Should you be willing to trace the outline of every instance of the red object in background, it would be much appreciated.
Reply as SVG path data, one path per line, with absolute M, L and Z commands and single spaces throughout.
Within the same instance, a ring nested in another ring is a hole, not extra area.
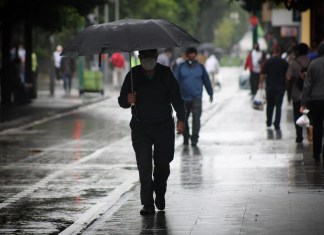
M 258 21 L 258 17 L 254 15 L 253 14 L 250 18 L 250 25 L 253 26 L 257 26 L 259 22 Z
M 123 54 L 119 53 L 120 52 L 115 52 L 111 57 L 111 61 L 114 66 L 118 68 L 124 68 L 125 66 L 125 60 Z

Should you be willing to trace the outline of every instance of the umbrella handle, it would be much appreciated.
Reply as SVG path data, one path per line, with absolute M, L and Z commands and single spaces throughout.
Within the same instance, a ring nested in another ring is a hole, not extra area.
M 129 52 L 129 64 L 130 68 L 131 80 L 131 92 L 134 93 L 133 80 L 132 72 L 131 59 L 131 52 Z M 135 103 L 131 103 L 131 107 L 134 107 L 135 105 Z

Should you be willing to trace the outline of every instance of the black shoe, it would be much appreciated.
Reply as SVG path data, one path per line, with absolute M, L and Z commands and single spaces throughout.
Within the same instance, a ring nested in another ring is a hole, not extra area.
M 313 155 L 313 157 L 315 161 L 316 162 L 320 162 L 320 156 L 318 155 Z
M 187 146 L 188 144 L 189 146 L 189 140 L 184 140 L 183 145 Z
M 162 196 L 156 196 L 155 203 L 156 206 L 158 210 L 164 210 L 165 208 L 165 199 L 164 195 Z
M 303 138 L 296 138 L 295 142 L 298 143 L 302 143 L 303 142 Z
M 140 212 L 141 215 L 146 215 L 155 214 L 155 209 L 154 205 L 144 205 Z

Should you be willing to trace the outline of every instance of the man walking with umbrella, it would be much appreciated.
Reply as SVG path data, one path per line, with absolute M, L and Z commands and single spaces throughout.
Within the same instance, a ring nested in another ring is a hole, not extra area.
M 174 121 L 172 115 L 172 105 L 176 112 L 177 120 L 176 130 L 178 134 L 183 134 L 185 126 L 185 109 L 184 102 L 182 98 L 179 85 L 169 67 L 156 63 L 158 55 L 156 49 L 150 50 L 139 50 L 140 65 L 133 67 L 126 77 L 122 86 L 118 100 L 119 104 L 122 108 L 132 108 L 132 118 L 130 123 L 132 142 L 136 157 L 141 186 L 140 196 L 143 207 L 140 212 L 141 215 L 151 214 L 155 213 L 154 203 L 158 210 L 165 210 L 165 195 L 167 187 L 167 180 L 170 174 L 170 163 L 173 159 L 174 155 L 174 144 L 175 140 Z M 154 191 L 156 196 L 154 201 L 153 195 Z M 152 165 L 153 160 L 154 169 Z

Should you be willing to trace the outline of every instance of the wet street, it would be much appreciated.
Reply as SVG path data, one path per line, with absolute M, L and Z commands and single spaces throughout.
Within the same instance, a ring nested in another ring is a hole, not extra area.
M 176 140 L 176 151 L 169 178 L 165 212 L 158 212 L 153 216 L 140 216 L 139 183 L 134 153 L 131 145 L 129 124 L 130 110 L 121 109 L 117 102 L 117 93 L 112 93 L 109 99 L 93 104 L 37 122 L 0 132 L 0 234 L 193 234 L 201 235 L 210 234 L 306 234 L 324 234 L 324 172 L 323 163 L 315 164 L 312 158 L 311 145 L 304 134 L 304 144 L 295 144 L 295 131 L 292 119 L 292 106 L 288 104 L 285 97 L 282 114 L 281 131 L 267 130 L 265 122 L 265 111 L 252 110 L 249 90 L 239 90 L 238 85 L 239 68 L 222 68 L 220 76 L 222 80 L 222 89 L 215 92 L 214 103 L 209 104 L 207 95 L 204 96 L 204 110 L 202 118 L 202 126 L 198 147 L 183 147 L 181 135 Z

